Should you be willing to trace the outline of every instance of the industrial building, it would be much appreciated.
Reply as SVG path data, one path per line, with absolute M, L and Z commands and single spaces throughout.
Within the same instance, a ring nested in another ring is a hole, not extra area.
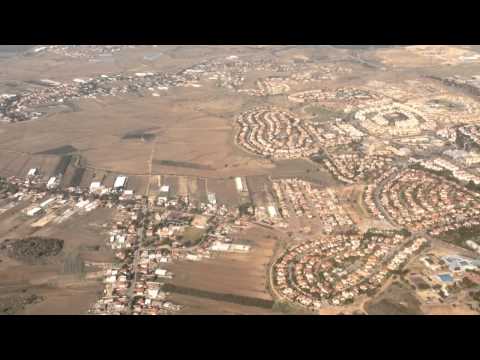
M 235 179 L 235 183 L 237 191 L 240 192 L 244 192 L 245 190 L 245 186 L 244 188 L 243 182 L 241 177 L 236 177 Z
M 39 169 L 35 168 L 33 168 L 29 170 L 27 174 L 27 176 L 35 176 L 39 174 Z
M 276 208 L 272 205 L 271 205 L 267 207 L 267 210 L 270 217 L 273 218 L 277 217 L 278 215 Z
M 59 184 L 57 177 L 51 177 L 48 181 L 46 187 L 50 190 L 55 189 Z
M 32 216 L 31 217 L 38 215 L 41 211 L 42 212 L 43 209 L 39 207 L 35 207 L 31 209 L 26 212 L 28 216 Z
M 126 185 L 127 181 L 127 177 L 123 176 L 118 176 L 115 181 L 114 184 L 113 189 L 116 190 L 123 190 Z
M 160 190 L 158 198 L 159 203 L 160 202 L 166 202 L 169 200 L 170 196 L 170 187 L 166 185 L 165 185 L 161 187 Z
M 208 194 L 207 192 L 207 196 L 208 202 L 212 205 L 216 205 L 217 202 L 215 193 L 213 193 L 209 192 Z

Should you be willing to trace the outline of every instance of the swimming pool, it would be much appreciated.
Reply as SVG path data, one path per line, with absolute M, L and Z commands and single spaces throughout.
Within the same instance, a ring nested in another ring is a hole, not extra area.
M 441 274 L 437 276 L 439 277 L 441 281 L 446 282 L 452 282 L 454 281 L 453 277 L 449 274 Z

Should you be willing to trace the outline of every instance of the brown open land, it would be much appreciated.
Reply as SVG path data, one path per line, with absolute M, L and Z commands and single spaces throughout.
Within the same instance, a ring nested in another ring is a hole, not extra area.
M 213 315 L 265 315 L 276 314 L 273 310 L 252 306 L 248 306 L 222 301 L 218 301 L 204 298 L 200 299 L 197 297 L 179 294 L 172 294 L 171 299 L 175 302 L 184 306 L 180 314 L 191 315 L 206 315 L 204 314 Z
M 28 166 L 48 165 L 55 160 L 55 155 L 42 155 L 28 156 L 67 146 L 75 149 L 84 159 L 88 168 L 132 175 L 149 175 L 151 161 L 153 175 L 161 173 L 187 175 L 220 176 L 265 172 L 268 168 L 263 160 L 254 158 L 233 144 L 234 130 L 232 126 L 233 118 L 221 116 L 222 111 L 234 112 L 243 106 L 239 100 L 211 98 L 205 98 L 201 89 L 194 89 L 191 94 L 182 94 L 189 100 L 179 100 L 174 95 L 160 98 L 142 98 L 138 97 L 118 98 L 104 98 L 96 100 L 85 100 L 78 102 L 79 110 L 71 113 L 59 113 L 53 116 L 26 123 L 0 125 L 0 148 L 7 155 L 0 164 L 3 173 L 10 175 L 22 174 Z M 149 142 L 140 138 L 125 136 L 134 131 L 146 131 L 153 137 Z M 49 165 L 53 168 L 44 171 L 53 172 L 55 165 Z
M 112 253 L 104 247 L 106 237 L 102 225 L 112 217 L 112 209 L 98 209 L 85 215 L 73 217 L 61 224 L 50 225 L 44 228 L 36 229 L 29 225 L 34 221 L 18 211 L 8 211 L 0 216 L 0 238 L 20 239 L 31 235 L 64 240 L 63 249 L 59 255 L 49 258 L 43 264 L 30 264 L 9 258 L 4 254 L 0 256 L 0 307 L 4 309 L 5 313 L 44 314 L 82 314 L 86 312 L 103 288 L 102 282 L 95 280 L 86 280 L 81 274 L 71 275 L 64 273 L 64 259 L 67 254 L 78 253 L 83 260 L 103 262 L 113 261 Z M 35 301 L 30 301 L 32 295 L 39 298 Z
M 271 184 L 267 176 L 258 176 L 254 177 L 247 177 L 247 185 L 249 192 L 250 197 L 253 203 L 257 206 L 266 206 L 268 202 L 272 199 L 270 188 Z
M 478 312 L 471 309 L 466 305 L 455 306 L 455 307 L 450 304 L 445 305 L 425 305 L 422 307 L 427 314 L 432 315 L 478 315 Z
M 114 210 L 105 208 L 99 208 L 89 213 L 79 216 L 74 216 L 62 223 L 50 225 L 36 232 L 34 235 L 44 237 L 53 237 L 65 240 L 65 242 L 63 254 L 76 253 L 80 253 L 82 259 L 90 261 L 107 262 L 113 261 L 113 255 L 106 245 L 106 239 L 108 238 L 107 229 L 103 226 L 112 219 Z
M 240 195 L 237 190 L 233 179 L 207 179 L 206 183 L 208 191 L 216 194 L 217 201 L 219 204 L 223 204 L 234 207 L 240 205 Z
M 290 178 L 294 177 L 309 181 L 321 186 L 324 187 L 332 186 L 339 183 L 332 177 L 328 171 L 324 169 L 321 165 L 309 160 L 301 159 L 296 159 L 292 160 L 284 160 L 275 162 L 276 167 L 270 171 L 271 177 L 274 178 Z
M 274 302 L 267 289 L 267 275 L 268 265 L 273 255 L 275 247 L 278 242 L 279 234 L 272 230 L 259 226 L 255 226 L 238 235 L 238 241 L 252 246 L 251 252 L 244 254 L 219 254 L 212 258 L 197 262 L 191 262 L 185 261 L 168 266 L 175 274 L 172 284 L 181 288 L 196 289 L 202 292 L 213 293 L 210 299 L 208 293 L 196 296 L 177 294 L 178 297 L 187 298 L 187 308 L 183 310 L 187 313 L 210 313 L 218 301 L 215 296 L 235 296 Z M 272 313 L 268 307 L 261 308 L 244 305 L 230 301 L 221 301 L 222 309 L 214 311 L 239 313 Z M 227 302 L 232 305 L 222 307 Z
M 85 280 L 77 275 L 63 275 L 63 265 L 58 260 L 46 265 L 29 265 L 0 256 L 0 314 L 84 314 L 96 299 L 103 288 L 102 282 L 95 280 Z M 37 301 L 32 302 L 27 299 L 32 296 L 38 297 Z
M 366 304 L 365 309 L 369 315 L 421 315 L 422 313 L 420 306 L 420 303 L 413 293 L 405 284 L 399 282 L 395 282 L 391 285 L 371 301 Z

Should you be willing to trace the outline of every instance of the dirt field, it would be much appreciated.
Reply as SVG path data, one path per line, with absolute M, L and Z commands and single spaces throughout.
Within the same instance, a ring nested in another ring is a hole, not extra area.
M 428 306 L 422 306 L 426 314 L 433 315 L 479 315 L 477 311 L 472 310 L 467 306 L 460 306 L 452 307 L 452 305 L 430 305 Z
M 206 185 L 208 190 L 208 192 L 212 192 L 216 194 L 217 203 L 222 204 L 233 207 L 237 207 L 240 203 L 240 195 L 237 190 L 233 179 L 207 179 Z
M 40 289 L 37 293 L 45 299 L 41 302 L 27 307 L 22 311 L 17 314 L 22 315 L 78 315 L 85 314 L 93 303 L 97 300 L 103 289 L 103 284 L 99 281 L 93 281 L 77 281 L 67 282 L 64 284 L 54 285 L 49 289 Z
M 295 177 L 312 182 L 323 187 L 333 186 L 339 184 L 330 174 L 329 172 L 322 168 L 322 166 L 312 161 L 301 159 L 297 159 L 293 160 L 289 160 L 279 161 L 275 163 L 276 167 L 270 171 L 271 178 L 290 178 Z
M 236 241 L 241 241 L 252 246 L 251 252 L 246 254 L 220 254 L 211 259 L 204 260 L 200 262 L 190 262 L 186 261 L 169 266 L 175 275 L 172 283 L 177 286 L 202 290 L 218 294 L 229 294 L 248 297 L 256 299 L 272 300 L 271 296 L 267 290 L 267 269 L 278 240 L 273 237 L 280 236 L 275 232 L 259 226 L 254 226 L 243 233 Z M 188 306 L 185 312 L 190 313 L 210 313 L 212 303 L 218 302 L 213 300 L 200 297 L 195 299 L 193 296 L 177 295 L 189 298 L 187 302 Z M 243 305 L 233 304 L 223 307 L 223 301 L 221 310 L 217 309 L 215 313 L 219 311 L 231 311 L 241 313 L 248 310 Z M 265 313 L 265 309 L 258 310 L 254 308 L 247 311 L 255 313 Z
M 35 234 L 36 236 L 49 237 L 53 237 L 65 240 L 64 252 L 68 253 L 69 251 L 78 250 L 84 247 L 101 246 L 101 247 L 105 246 L 106 239 L 108 239 L 107 230 L 101 226 L 111 220 L 113 216 L 113 209 L 99 208 L 89 213 L 79 216 L 72 217 L 60 224 L 54 224 L 42 229 Z
M 365 309 L 369 315 L 421 315 L 420 303 L 412 292 L 403 284 L 394 282 L 393 284 L 389 286 L 386 290 L 366 305 Z
M 32 235 L 44 237 L 51 237 L 64 240 L 64 249 L 58 256 L 49 259 L 44 265 L 32 265 L 0 256 L 0 305 L 4 304 L 8 311 L 21 314 L 82 314 L 86 312 L 103 288 L 101 283 L 95 280 L 84 280 L 77 275 L 73 276 L 64 274 L 64 256 L 72 252 L 80 254 L 81 258 L 85 260 L 105 262 L 113 261 L 113 254 L 105 248 L 106 235 L 101 225 L 112 217 L 112 209 L 98 209 L 83 216 L 73 217 L 61 224 L 50 225 L 44 228 L 33 228 L 29 225 L 34 221 L 14 209 L 0 215 L 0 238 L 21 238 Z M 21 303 L 31 295 L 41 297 L 41 301 L 29 304 L 22 308 Z M 27 203 L 19 206 L 29 205 Z
M 263 309 L 258 307 L 242 305 L 206 299 L 184 295 L 174 294 L 171 297 L 172 301 L 181 304 L 186 307 L 179 314 L 192 315 L 265 315 L 276 314 L 273 310 Z
M 77 276 L 63 275 L 63 265 L 59 260 L 47 265 L 28 265 L 0 256 L 0 310 L 4 310 L 3 313 L 18 314 L 84 314 L 95 300 L 102 288 L 102 283 L 95 280 L 83 280 Z M 32 304 L 21 305 L 25 299 L 33 295 L 39 297 L 39 301 Z

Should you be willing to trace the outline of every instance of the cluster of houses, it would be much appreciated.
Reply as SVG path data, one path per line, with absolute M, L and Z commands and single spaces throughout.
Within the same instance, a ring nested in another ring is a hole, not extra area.
M 344 235 L 330 236 L 321 240 L 307 242 L 290 247 L 276 262 L 273 267 L 274 284 L 276 293 L 281 297 L 313 310 L 317 310 L 323 306 L 330 305 L 344 305 L 354 302 L 356 298 L 362 294 L 370 293 L 378 289 L 393 272 L 401 268 L 425 243 L 425 239 L 416 239 L 411 246 L 405 246 L 407 238 L 400 233 L 392 232 L 383 232 L 374 230 L 361 235 Z
M 130 314 L 130 300 L 128 294 L 132 278 L 132 266 L 125 263 L 124 264 L 112 266 L 104 271 L 104 281 L 105 285 L 103 295 L 92 307 L 88 312 L 99 315 L 115 315 Z
M 118 204 L 116 215 L 109 234 L 109 244 L 114 252 L 117 262 L 105 271 L 104 284 L 105 282 L 104 296 L 94 304 L 90 312 L 96 314 L 119 314 L 152 315 L 165 314 L 181 310 L 180 306 L 168 301 L 167 294 L 162 291 L 165 281 L 172 278 L 173 274 L 164 267 L 172 261 L 172 246 L 163 246 L 158 243 L 149 243 L 147 234 L 149 226 L 148 216 L 145 212 L 145 201 L 129 201 Z
M 279 205 L 281 215 L 286 219 L 292 216 L 301 217 L 305 217 L 309 219 L 314 219 L 316 225 L 321 226 L 323 232 L 330 234 L 339 231 L 346 231 L 356 229 L 352 220 L 340 203 L 335 193 L 329 189 L 325 190 L 321 190 L 314 187 L 308 182 L 294 178 L 273 181 L 273 189 Z
M 291 72 L 289 76 L 271 76 L 267 78 L 256 80 L 254 89 L 245 88 L 239 89 L 238 92 L 253 96 L 264 96 L 285 94 L 289 92 L 292 86 L 297 86 L 300 84 L 307 84 L 316 81 L 335 80 L 338 74 L 350 74 L 353 69 L 331 64 L 316 65 L 312 64 L 307 65 L 306 63 L 300 64 L 297 63 L 295 67 L 297 71 Z
M 286 93 L 290 91 L 290 87 L 288 83 L 289 78 L 285 77 L 268 77 L 270 78 L 260 79 L 255 82 L 256 89 L 241 89 L 237 92 L 246 94 L 252 96 L 259 96 L 278 95 Z
M 379 188 L 381 188 L 381 184 L 396 173 L 398 171 L 398 167 L 393 166 L 388 169 L 379 176 L 374 179 L 373 182 L 367 185 L 363 194 L 363 200 L 366 207 L 370 214 L 377 218 L 384 221 L 385 217 L 377 205 L 377 201 L 375 195 Z
M 273 59 L 246 59 L 234 55 L 221 59 L 217 59 L 211 60 L 197 64 L 185 70 L 184 73 L 192 74 L 196 74 L 204 80 L 215 81 L 216 86 L 256 96 L 264 96 L 260 86 L 256 89 L 246 89 L 242 88 L 249 72 L 291 73 L 308 67 L 308 64 L 290 62 L 286 63 L 282 63 Z M 273 87 L 278 89 L 284 86 L 277 86 L 272 83 Z
M 399 173 L 384 184 L 380 191 L 379 197 L 381 206 L 385 209 L 389 216 L 395 223 L 416 231 L 426 231 L 431 235 L 438 235 L 448 231 L 456 230 L 460 228 L 474 226 L 480 224 L 480 194 L 468 191 L 462 187 L 432 174 L 419 170 L 409 169 Z
M 300 119 L 295 118 L 293 114 L 274 108 L 255 108 L 240 115 L 237 119 L 239 126 L 239 130 L 236 139 L 237 143 L 249 151 L 265 157 L 271 157 L 277 159 L 292 159 L 296 158 L 307 157 L 318 152 L 318 148 L 314 145 L 314 141 L 312 137 L 304 127 Z
M 397 253 L 394 256 L 387 265 L 387 269 L 390 271 L 396 271 L 400 269 L 407 261 L 413 254 L 417 253 L 422 247 L 428 243 L 428 240 L 422 237 L 415 239 L 411 245 L 405 247 Z
M 328 89 L 322 89 L 305 91 L 293 94 L 288 97 L 290 101 L 298 103 L 328 102 L 333 102 L 340 101 L 347 104 L 356 104 L 360 102 L 371 100 L 378 99 L 379 95 L 369 90 L 357 88 L 339 88 L 334 90 Z
M 167 314 L 181 310 L 181 306 L 169 301 L 169 294 L 163 291 L 165 283 L 175 276 L 169 269 L 169 264 L 173 261 L 201 261 L 222 252 L 246 253 L 250 251 L 250 245 L 235 243 L 233 235 L 250 224 L 247 218 L 239 216 L 238 210 L 230 209 L 215 202 L 203 203 L 192 202 L 186 197 L 172 197 L 165 184 L 160 188 L 155 201 L 148 206 L 145 199 L 131 198 L 118 202 L 116 218 L 109 233 L 109 243 L 119 263 L 106 271 L 105 279 L 106 288 L 104 296 L 93 306 L 91 312 L 97 314 L 129 314 L 148 315 Z M 120 267 L 123 271 L 115 273 L 115 279 L 111 273 Z
M 64 106 L 73 101 L 104 96 L 120 96 L 136 94 L 149 94 L 153 96 L 160 96 L 160 93 L 172 87 L 199 87 L 198 76 L 186 72 L 178 73 L 146 72 L 140 73 L 126 74 L 122 73 L 118 74 L 101 75 L 93 78 L 82 79 L 78 78 L 66 83 L 60 83 L 46 79 L 35 82 L 28 90 L 18 94 L 6 94 L 0 95 L 0 121 L 9 122 L 16 122 L 34 120 L 46 114 L 45 106 Z
M 317 66 L 311 70 L 293 73 L 289 78 L 293 81 L 304 83 L 308 83 L 314 81 L 335 80 L 338 75 L 347 75 L 352 73 L 352 68 L 342 66 L 334 64 L 323 64 Z
M 321 161 L 324 165 L 335 178 L 344 183 L 349 184 L 353 184 L 359 181 L 365 180 L 370 177 L 376 178 L 388 168 L 393 163 L 393 158 L 380 155 L 369 155 L 356 152 L 349 152 L 351 153 L 335 154 L 325 158 Z
M 83 58 L 81 59 L 89 58 L 87 59 L 95 58 L 99 56 L 111 55 L 119 52 L 126 49 L 132 49 L 138 47 L 134 45 L 47 45 L 37 47 L 32 50 L 33 54 L 50 53 L 71 58 Z

